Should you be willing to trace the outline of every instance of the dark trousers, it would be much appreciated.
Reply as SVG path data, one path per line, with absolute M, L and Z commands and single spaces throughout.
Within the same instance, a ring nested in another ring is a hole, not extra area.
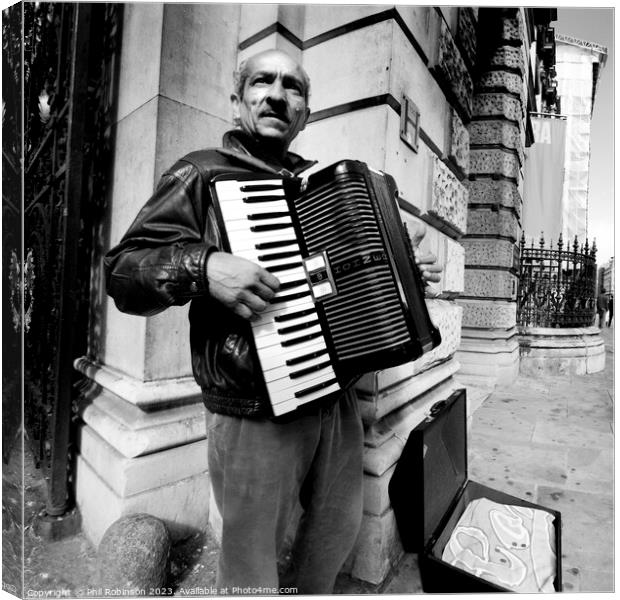
M 239 418 L 208 413 L 208 459 L 214 498 L 223 520 L 222 540 L 218 566 L 217 587 L 248 587 L 279 588 L 277 562 L 288 526 L 299 501 L 303 510 L 292 551 L 293 580 L 286 584 L 298 587 L 298 594 L 331 593 L 337 576 L 352 548 L 358 534 L 362 516 L 363 428 L 355 394 L 351 392 L 335 406 L 321 409 L 287 423 Z

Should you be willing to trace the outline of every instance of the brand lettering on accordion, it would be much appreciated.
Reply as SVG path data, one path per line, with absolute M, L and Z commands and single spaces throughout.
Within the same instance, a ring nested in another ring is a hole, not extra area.
M 367 254 L 353 258 L 347 261 L 332 265 L 332 269 L 334 274 L 338 275 L 346 273 L 353 273 L 370 265 L 381 264 L 385 264 L 389 261 L 385 252 L 368 254 Z
M 252 325 L 254 341 L 274 415 L 287 413 L 308 402 L 337 395 L 363 373 L 398 365 L 415 359 L 441 343 L 440 333 L 431 322 L 424 299 L 424 283 L 418 270 L 398 208 L 396 184 L 391 176 L 368 168 L 363 162 L 344 160 L 312 174 L 304 185 L 297 179 L 257 174 L 217 177 L 211 185 L 226 250 L 256 262 L 279 278 L 281 286 L 270 305 Z

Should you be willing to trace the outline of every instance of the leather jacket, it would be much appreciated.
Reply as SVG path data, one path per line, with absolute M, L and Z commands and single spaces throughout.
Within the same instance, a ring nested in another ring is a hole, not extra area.
M 315 164 L 292 153 L 288 154 L 284 162 L 285 169 L 278 170 L 263 160 L 255 142 L 246 134 L 236 130 L 224 135 L 223 147 L 192 152 L 179 160 L 163 174 L 153 195 L 142 208 L 120 243 L 110 250 L 105 257 L 107 291 L 121 312 L 145 316 L 154 315 L 173 305 L 183 305 L 191 301 L 189 314 L 192 367 L 194 376 L 202 390 L 205 404 L 210 411 L 231 415 L 261 417 L 272 415 L 263 378 L 251 338 L 251 324 L 209 296 L 206 265 L 209 253 L 222 249 L 222 239 L 216 219 L 209 183 L 215 175 L 254 172 L 295 175 Z

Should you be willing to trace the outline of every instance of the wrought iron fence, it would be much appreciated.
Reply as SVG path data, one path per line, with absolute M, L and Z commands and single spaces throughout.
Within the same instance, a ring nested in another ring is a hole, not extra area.
M 48 487 L 46 511 L 49 516 L 61 516 L 71 505 L 71 467 L 76 390 L 79 378 L 72 365 L 74 358 L 87 352 L 88 320 L 92 257 L 100 255 L 111 161 L 114 110 L 123 4 L 111 3 L 24 2 L 15 5 L 3 13 L 3 95 L 10 87 L 17 88 L 7 99 L 3 130 L 23 126 L 22 145 L 13 153 L 9 144 L 3 145 L 3 180 L 6 184 L 12 162 L 19 165 L 11 154 L 23 155 L 23 190 L 14 209 L 3 187 L 3 215 L 6 224 L 21 207 L 24 237 L 11 242 L 24 250 L 21 257 L 3 242 L 3 267 L 11 257 L 8 283 L 14 293 L 5 300 L 23 337 L 24 369 L 24 428 L 36 465 L 43 471 Z M 22 118 L 15 117 L 15 100 L 23 93 Z
M 545 241 L 542 234 L 537 249 L 532 241 L 530 247 L 526 247 L 525 235 L 522 235 L 520 243 L 520 262 L 519 287 L 517 299 L 517 322 L 518 326 L 559 328 L 568 327 L 587 327 L 593 325 L 596 312 L 596 242 L 590 248 L 587 240 L 580 246 L 576 235 L 572 245 L 567 241 L 565 247 L 561 234 L 557 243 L 557 249 L 553 249 L 553 242 L 545 249 Z

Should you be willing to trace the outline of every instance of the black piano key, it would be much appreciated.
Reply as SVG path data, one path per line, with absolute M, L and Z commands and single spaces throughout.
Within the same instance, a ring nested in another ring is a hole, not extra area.
M 257 233 L 259 232 L 272 231 L 284 229 L 293 227 L 293 223 L 279 223 L 281 224 L 260 225 L 250 226 L 250 230 Z
M 281 291 L 297 287 L 306 283 L 306 279 L 302 277 L 302 279 L 286 282 L 280 284 L 279 291 Z
M 287 212 L 269 212 L 267 213 L 255 213 L 247 215 L 247 219 L 252 221 L 272 219 L 288 217 L 291 215 Z
M 254 245 L 257 250 L 264 250 L 282 247 L 287 246 L 298 243 L 296 239 L 292 239 L 288 240 L 277 241 L 267 242 L 262 242 Z
M 315 319 L 299 324 L 281 328 L 277 330 L 277 334 L 285 335 L 306 329 L 313 326 L 319 324 L 318 319 Z
M 327 353 L 327 349 L 324 348 L 310 353 L 292 358 L 285 361 L 286 366 L 293 366 L 320 356 Z
M 320 390 L 321 389 L 328 387 L 334 384 L 338 383 L 336 378 L 334 378 L 329 380 L 308 388 L 297 392 L 294 394 L 296 398 L 300 398 L 304 396 Z
M 312 340 L 322 336 L 322 332 L 318 331 L 307 335 L 287 340 L 281 342 L 281 347 L 288 347 L 296 345 L 300 343 Z
M 309 367 L 292 372 L 288 375 L 292 379 L 296 379 L 298 378 L 331 366 L 331 362 L 328 360 Z
M 293 263 L 286 263 L 281 265 L 269 266 L 265 267 L 266 270 L 271 273 L 274 273 L 300 267 L 302 266 L 302 262 L 295 262 Z
M 299 250 L 295 251 L 292 251 L 276 253 L 260 255 L 257 258 L 257 260 L 264 262 L 275 260 L 280 260 L 286 258 L 290 258 L 300 256 Z
M 276 304 L 305 297 L 311 295 L 309 290 L 304 291 L 284 296 L 273 297 L 270 301 L 271 304 Z
M 250 183 L 239 186 L 239 190 L 245 192 L 259 192 L 266 191 L 279 190 L 283 189 L 282 183 Z
M 243 203 L 252 204 L 257 204 L 267 202 L 281 201 L 284 200 L 284 197 L 280 195 L 275 195 L 271 196 L 251 196 L 243 197 L 242 200 Z
M 316 313 L 316 309 L 313 307 L 294 312 L 284 314 L 275 316 L 274 319 L 275 322 L 283 322 L 291 320 L 312 314 Z

